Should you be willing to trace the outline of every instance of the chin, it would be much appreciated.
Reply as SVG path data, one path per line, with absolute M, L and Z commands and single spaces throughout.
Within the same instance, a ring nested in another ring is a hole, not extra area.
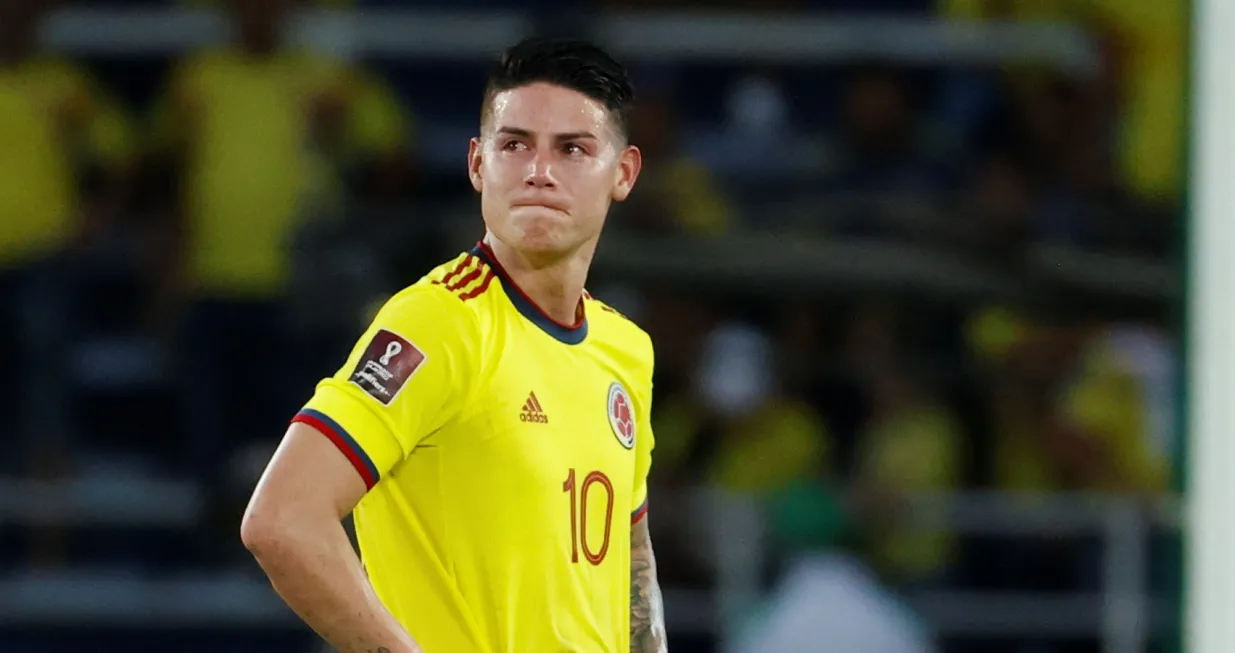
M 521 214 L 512 215 L 513 234 L 518 247 L 526 251 L 543 252 L 561 251 L 570 248 L 572 244 L 571 235 L 573 231 L 569 216 L 563 213 L 551 210 L 538 208 L 534 211 L 528 211 Z
M 551 234 L 524 233 L 512 243 L 518 250 L 526 255 L 551 257 L 555 255 L 567 252 L 573 248 L 573 244 L 564 239 Z

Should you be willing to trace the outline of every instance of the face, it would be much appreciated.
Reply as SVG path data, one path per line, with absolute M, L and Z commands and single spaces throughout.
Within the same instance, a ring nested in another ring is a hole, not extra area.
M 625 144 L 604 105 L 576 91 L 542 82 L 497 93 L 492 100 L 479 137 L 472 140 L 469 149 L 469 172 L 473 187 L 481 194 L 482 212 L 488 230 L 498 239 L 526 255 L 540 258 L 568 255 L 598 238 L 611 202 L 625 200 L 633 188 L 642 160 L 637 148 Z

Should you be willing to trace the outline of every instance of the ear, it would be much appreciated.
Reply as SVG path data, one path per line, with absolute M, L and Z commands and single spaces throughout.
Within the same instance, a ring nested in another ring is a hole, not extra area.
M 482 177 L 480 170 L 483 160 L 483 145 L 479 138 L 474 137 L 469 141 L 468 160 L 468 170 L 469 178 L 473 187 L 477 192 L 481 192 L 483 187 Z
M 615 174 L 615 181 L 611 196 L 613 201 L 620 202 L 625 201 L 632 191 L 642 167 L 642 153 L 636 146 L 627 145 L 619 156 L 618 165 Z

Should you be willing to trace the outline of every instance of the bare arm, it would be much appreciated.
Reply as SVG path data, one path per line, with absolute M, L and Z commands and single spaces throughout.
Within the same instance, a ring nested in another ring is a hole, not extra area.
M 306 424 L 293 423 L 257 486 L 243 520 L 241 538 L 267 574 L 277 592 L 296 613 L 324 639 L 343 653 L 423 653 L 422 649 L 383 606 L 371 586 L 341 523 L 367 491 L 363 480 L 341 452 L 325 436 Z
M 631 653 L 667 653 L 667 636 L 664 621 L 663 599 L 657 579 L 655 562 L 648 524 L 648 518 L 645 514 L 631 529 Z

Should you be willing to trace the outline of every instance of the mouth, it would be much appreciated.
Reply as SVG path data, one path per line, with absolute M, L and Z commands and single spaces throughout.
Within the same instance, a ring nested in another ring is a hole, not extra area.
M 528 200 L 526 201 L 517 201 L 512 204 L 512 208 L 516 208 L 529 207 L 547 209 L 561 213 L 566 213 L 566 207 L 562 204 L 546 201 L 538 201 Z
M 543 204 L 543 202 L 520 202 L 520 204 L 513 205 L 513 209 L 543 209 L 554 212 L 557 214 L 567 215 L 566 210 L 561 207 L 550 204 Z

